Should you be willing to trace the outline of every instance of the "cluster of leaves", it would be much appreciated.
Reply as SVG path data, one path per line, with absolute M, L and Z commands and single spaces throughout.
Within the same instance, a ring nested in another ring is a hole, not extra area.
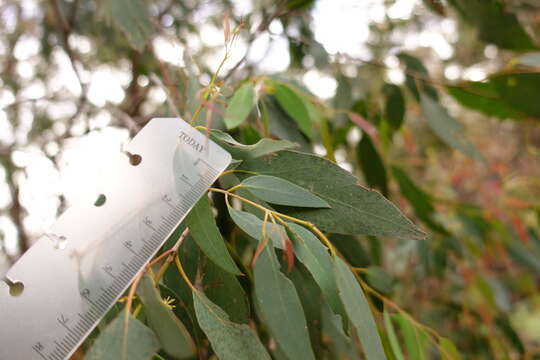
M 96 340 L 90 341 L 89 358 L 118 358 L 145 359 L 158 351 L 156 358 L 205 358 L 213 353 L 220 359 L 313 359 L 317 358 L 424 359 L 437 354 L 444 359 L 461 359 L 458 347 L 473 355 L 490 356 L 497 352 L 525 354 L 526 349 L 505 313 L 509 307 L 508 293 L 500 279 L 483 277 L 467 259 L 483 250 L 494 251 L 490 243 L 503 244 L 502 253 L 535 272 L 539 272 L 540 243 L 534 229 L 525 231 L 534 244 L 524 245 L 515 239 L 521 235 L 505 216 L 492 219 L 478 206 L 454 204 L 452 221 L 460 223 L 459 227 L 437 216 L 436 207 L 441 203 L 415 183 L 398 161 L 389 159 L 393 143 L 403 130 L 407 106 L 418 106 L 431 131 L 440 141 L 483 167 L 489 162 L 464 134 L 464 128 L 441 103 L 441 91 L 453 97 L 462 105 L 502 119 L 540 118 L 538 104 L 522 97 L 523 92 L 538 93 L 540 80 L 534 68 L 540 64 L 536 54 L 522 56 L 503 72 L 491 75 L 486 81 L 435 86 L 421 60 L 403 52 L 398 57 L 406 73 L 405 88 L 385 82 L 379 89 L 384 99 L 381 107 L 368 94 L 337 109 L 318 100 L 298 83 L 272 77 L 250 77 L 238 83 L 222 115 L 210 121 L 221 101 L 215 73 L 195 111 L 192 123 L 212 123 L 213 130 L 200 125 L 204 132 L 234 156 L 233 166 L 220 177 L 219 185 L 202 198 L 164 249 L 166 256 L 155 276 L 150 270 L 142 279 L 137 292 L 140 305 L 134 317 L 121 311 L 101 332 Z M 454 319 L 445 336 L 418 321 L 389 298 L 397 292 L 398 280 L 383 268 L 382 238 L 402 239 L 404 245 L 415 239 L 420 265 L 416 279 L 433 277 L 453 295 L 433 294 L 438 310 L 425 320 L 437 325 L 441 318 Z M 483 19 L 477 26 L 479 38 L 509 49 L 528 50 L 536 48 L 513 14 L 507 12 L 497 0 L 483 1 L 449 1 L 466 21 Z M 366 183 L 377 191 L 359 186 L 359 180 L 335 164 L 337 149 L 350 149 Z M 409 203 L 414 214 L 430 231 L 429 239 L 388 200 L 392 187 Z M 146 26 L 140 20 L 123 18 L 117 25 L 128 34 L 133 47 L 142 48 Z M 169 250 L 185 227 L 191 230 L 179 252 Z M 309 154 L 316 143 L 323 143 L 327 159 Z M 346 135 L 354 127 L 361 129 L 361 140 L 352 144 Z M 349 90 L 349 79 L 340 79 L 336 100 Z M 439 2 L 427 2 L 438 14 L 444 9 Z M 462 277 L 450 279 L 446 273 L 458 271 Z M 226 24 L 225 39 L 230 43 L 230 31 Z M 485 329 L 476 331 L 466 324 L 474 324 Z M 206 121 L 197 121 L 203 111 Z M 458 320 L 466 312 L 468 320 Z
M 357 147 L 358 157 L 367 182 L 381 192 L 362 187 L 356 178 L 329 160 L 295 150 L 299 145 L 289 140 L 296 136 L 312 142 L 317 129 L 322 131 L 326 112 L 332 111 L 292 84 L 271 78 L 253 78 L 242 82 L 230 98 L 222 120 L 226 128 L 235 132 L 252 144 L 244 145 L 222 130 L 200 128 L 235 158 L 232 167 L 220 177 L 219 188 L 210 188 L 211 198 L 204 196 L 191 212 L 184 224 L 192 231 L 175 260 L 178 267 L 167 269 L 171 260 L 165 261 L 157 276 L 145 275 L 138 293 L 144 310 L 139 316 L 154 332 L 149 331 L 137 318 L 130 318 L 127 330 L 119 325 L 126 316 L 122 313 L 106 328 L 90 349 L 89 354 L 117 354 L 129 333 L 145 331 L 147 340 L 133 344 L 141 359 L 161 348 L 160 358 L 187 358 L 213 351 L 220 359 L 287 358 L 359 358 L 358 343 L 367 359 L 405 358 L 423 359 L 436 348 L 443 359 L 462 358 L 452 341 L 414 319 L 386 296 L 394 291 L 395 279 L 372 261 L 356 236 L 365 234 L 379 248 L 379 238 L 417 239 L 426 268 L 442 274 L 449 261 L 447 247 L 453 256 L 466 256 L 466 251 L 452 232 L 436 220 L 433 200 L 398 166 L 392 166 L 389 175 L 379 152 L 379 134 L 388 134 L 387 143 L 403 123 L 404 99 L 401 88 L 387 84 L 387 116 L 375 127 L 358 113 L 348 112 L 351 122 L 365 130 Z M 437 91 L 428 85 L 419 86 L 416 81 L 409 83 L 433 130 L 444 142 L 471 157 L 482 161 L 481 153 L 456 130 L 462 129 L 438 101 Z M 426 236 L 380 193 L 388 194 L 390 176 L 396 181 L 403 196 L 409 200 L 417 216 L 436 236 L 429 240 L 439 242 L 434 250 L 423 243 Z M 507 320 L 499 317 L 496 322 L 522 352 L 523 347 Z M 275 135 L 273 130 L 277 120 L 287 124 L 287 139 L 262 138 L 262 134 Z M 538 267 L 537 260 L 524 249 L 512 243 L 510 252 Z M 492 297 L 494 318 L 500 316 L 489 284 L 478 278 L 482 296 Z M 427 73 L 418 60 L 403 54 L 406 63 Z M 462 211 L 461 217 L 472 226 L 479 220 Z M 161 301 L 158 291 L 175 306 L 171 307 Z M 210 198 L 218 214 L 219 228 L 214 218 Z M 329 132 L 325 135 L 335 144 L 335 136 Z M 169 248 L 178 237 L 177 233 L 169 240 Z M 205 337 L 213 350 L 205 347 Z

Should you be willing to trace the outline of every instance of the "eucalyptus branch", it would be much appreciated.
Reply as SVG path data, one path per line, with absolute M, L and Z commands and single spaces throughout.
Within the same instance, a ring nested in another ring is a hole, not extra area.
M 364 290 L 370 293 L 378 298 L 386 304 L 404 316 L 415 326 L 420 329 L 424 330 L 437 340 L 443 337 L 435 330 L 415 320 L 412 316 L 393 301 L 377 291 L 368 285 L 361 277 L 356 274 L 358 272 L 364 273 L 366 269 L 350 267 L 355 275 L 357 280 Z
M 157 284 L 161 279 L 170 266 L 170 264 L 174 262 L 174 258 L 177 256 L 178 250 L 180 246 L 184 239 L 188 236 L 190 231 L 189 228 L 186 228 L 181 235 L 173 247 L 159 256 L 150 263 L 146 268 L 150 268 L 164 258 L 166 259 L 158 271 L 154 278 L 154 282 Z M 133 314 L 136 318 L 142 309 L 142 307 L 140 303 L 135 310 Z
M 220 72 L 226 62 L 229 58 L 231 54 L 232 49 L 239 35 L 240 30 L 244 24 L 240 24 L 239 26 L 234 29 L 232 37 L 229 37 L 226 32 L 225 40 L 226 38 L 225 47 L 225 54 L 217 69 L 213 74 L 209 84 L 203 91 L 199 105 L 194 114 L 190 122 L 192 126 L 197 120 L 201 113 L 205 103 L 208 99 L 210 95 L 214 92 L 216 86 L 216 82 Z
M 280 221 L 284 219 L 291 221 L 306 227 L 317 236 L 322 243 L 325 244 L 333 255 L 336 255 L 336 251 L 333 245 L 330 241 L 313 223 L 290 216 L 267 208 L 261 205 L 232 192 L 230 190 L 226 190 L 215 188 L 208 188 L 209 191 L 222 193 L 227 196 L 231 196 L 236 198 L 261 210 L 266 213 L 267 212 L 274 217 Z

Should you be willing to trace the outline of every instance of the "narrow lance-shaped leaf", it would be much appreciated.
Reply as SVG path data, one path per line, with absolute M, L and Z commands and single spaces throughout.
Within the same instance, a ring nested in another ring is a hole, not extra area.
M 268 95 L 261 99 L 260 108 L 263 116 L 262 120 L 267 122 L 270 134 L 278 138 L 291 141 L 299 145 L 299 150 L 311 152 L 313 145 L 300 130 L 295 120 L 284 110 L 275 96 L 271 95 Z
M 255 268 L 255 299 L 271 334 L 282 350 L 290 359 L 315 359 L 311 346 L 304 311 L 294 285 L 280 270 L 280 265 L 274 251 L 272 242 L 268 242 L 258 259 Z
M 334 312 L 343 314 L 343 306 L 337 294 L 337 287 L 335 279 L 333 275 L 333 266 L 330 257 L 326 248 L 310 231 L 299 225 L 292 223 L 288 223 L 289 229 L 285 230 L 282 225 L 276 225 L 269 222 L 266 226 L 266 234 L 271 240 L 274 247 L 283 249 L 282 235 L 287 233 L 294 246 L 294 252 L 299 261 L 303 263 L 310 272 L 331 306 Z M 245 232 L 252 237 L 260 241 L 264 238 L 262 235 L 263 221 L 252 214 L 231 208 L 229 208 L 229 212 L 234 222 Z
M 397 321 L 402 331 L 408 355 L 408 358 L 412 359 L 425 360 L 426 358 L 426 346 L 428 342 L 428 336 L 423 330 L 419 329 L 413 324 L 409 320 L 408 318 L 400 313 L 393 316 Z
M 483 113 L 489 116 L 494 116 L 503 119 L 511 118 L 512 119 L 519 119 L 523 118 L 524 114 L 511 107 L 500 95 L 495 85 L 489 82 L 471 82 L 473 81 L 463 83 L 458 86 L 447 86 L 446 89 L 449 95 L 450 95 L 462 105 L 469 108 Z
M 298 148 L 298 145 L 292 142 L 285 140 L 276 140 L 265 138 L 261 139 L 257 143 L 250 145 L 243 144 L 237 141 L 227 133 L 213 129 L 211 132 L 211 138 L 231 154 L 233 158 L 242 160 L 255 158 L 282 150 Z
M 371 287 L 384 294 L 389 294 L 392 292 L 394 285 L 396 281 L 390 274 L 385 271 L 380 266 L 372 265 L 367 268 L 366 274 L 366 278 L 367 282 Z
M 222 360 L 250 360 L 254 359 L 269 360 L 271 359 L 265 348 L 260 341 L 256 334 L 250 327 L 245 324 L 237 324 L 231 321 L 226 313 L 219 307 L 212 302 L 200 291 L 194 289 L 193 294 L 193 300 L 197 319 L 201 327 L 207 336 L 217 356 Z
M 294 119 L 300 129 L 306 136 L 311 137 L 313 132 L 312 122 L 310 118 L 310 114 L 308 109 L 306 106 L 304 101 L 298 93 L 285 84 L 277 83 L 273 83 L 273 87 L 276 92 L 274 94 L 280 105 L 290 117 Z
M 220 267 L 209 261 L 204 268 L 203 282 L 206 296 L 214 303 L 221 308 L 228 314 L 231 321 L 238 323 L 247 323 L 249 320 L 249 302 L 243 288 L 235 275 L 223 271 Z
M 386 96 L 385 103 L 385 116 L 394 131 L 399 129 L 403 122 L 405 114 L 405 100 L 402 92 L 399 86 L 391 84 L 386 84 L 383 88 L 383 92 Z
M 429 74 L 426 68 L 418 58 L 405 53 L 399 53 L 397 56 L 400 61 L 405 64 L 406 78 L 406 85 L 417 100 L 420 100 L 420 93 L 422 89 L 424 91 L 434 99 L 438 99 L 437 91 L 429 83 Z
M 388 312 L 385 310 L 383 315 L 385 328 L 387 333 L 391 348 L 396 360 L 403 360 L 405 359 L 400 345 L 393 325 L 392 320 Z
M 387 195 L 388 191 L 386 168 L 385 167 L 382 159 L 369 136 L 365 133 L 359 143 L 358 142 L 357 151 L 358 159 L 360 163 L 365 179 L 370 186 L 377 188 L 385 195 Z
M 175 316 L 170 307 L 164 303 L 155 285 L 151 275 L 147 273 L 142 278 L 137 292 L 144 306 L 149 325 L 155 332 L 163 348 L 167 353 L 180 359 L 192 357 L 196 354 L 195 345 L 190 335 L 180 320 Z
M 536 119 L 540 119 L 540 101 L 531 101 L 531 99 L 537 99 L 540 95 L 540 74 L 535 72 L 530 72 L 531 73 L 501 74 L 497 74 L 490 77 L 489 82 L 496 88 L 498 93 L 503 101 L 514 109 L 528 115 L 535 117 Z
M 255 175 L 247 178 L 241 182 L 242 187 L 248 188 L 253 194 L 262 200 L 275 204 L 301 207 L 320 208 L 331 207 L 327 202 L 309 191 L 293 183 L 278 177 L 265 175 Z
M 463 126 L 448 114 L 447 110 L 429 95 L 422 93 L 421 96 L 421 106 L 431 128 L 436 133 L 438 137 L 450 146 L 462 152 L 466 155 L 478 159 L 484 159 L 475 146 L 464 137 Z
M 435 211 L 432 201 L 431 196 L 425 192 L 416 184 L 412 180 L 402 169 L 396 166 L 392 166 L 392 174 L 397 181 L 402 195 L 409 201 L 419 219 L 426 223 L 431 229 L 445 235 L 449 234 L 447 230 L 444 227 L 433 220 L 433 215 Z
M 446 338 L 440 338 L 439 341 L 439 350 L 443 360 L 459 360 L 463 359 L 463 358 L 456 347 L 453 342 Z
M 262 175 L 277 176 L 309 190 L 329 204 L 332 208 L 308 209 L 276 205 L 280 212 L 312 222 L 323 231 L 346 234 L 366 234 L 387 237 L 394 237 L 410 239 L 421 239 L 426 236 L 415 225 L 402 215 L 398 209 L 378 192 L 370 190 L 358 185 L 358 179 L 332 162 L 318 156 L 289 151 L 280 151 L 273 156 L 245 161 L 238 169 L 256 172 Z M 246 177 L 240 173 L 238 177 Z
M 508 318 L 504 316 L 499 316 L 495 319 L 495 323 L 497 327 L 506 338 L 509 342 L 519 353 L 524 358 L 526 351 L 525 346 L 516 331 L 513 327 Z
M 238 126 L 244 122 L 255 104 L 256 99 L 253 84 L 254 83 L 248 82 L 244 84 L 235 92 L 228 105 L 225 113 L 224 120 L 225 124 L 228 129 L 232 129 Z
M 263 225 L 263 221 L 253 214 L 243 211 L 237 210 L 229 206 L 228 211 L 233 221 L 248 235 L 257 240 L 261 241 L 263 237 L 262 233 Z M 266 223 L 266 235 L 272 240 L 273 246 L 282 249 L 283 246 L 279 231 L 284 232 L 284 230 L 281 225 L 277 225 L 272 223 Z
M 346 312 L 349 318 L 355 327 L 364 351 L 368 360 L 379 360 L 386 359 L 386 357 L 374 318 L 366 298 L 358 282 L 346 263 L 337 256 L 334 260 L 334 272 L 337 282 L 341 299 L 345 307 Z
M 311 274 L 318 285 L 327 301 L 335 313 L 343 315 L 343 306 L 339 298 L 336 281 L 333 275 L 333 264 L 327 248 L 310 231 L 299 225 L 292 223 L 287 223 L 287 233 L 293 243 L 296 257 L 304 264 Z
M 229 253 L 223 239 L 215 222 L 210 205 L 209 200 L 207 196 L 203 196 L 197 203 L 187 216 L 185 221 L 190 230 L 191 235 L 197 244 L 209 259 L 226 271 L 232 274 L 240 275 L 241 274 Z
M 93 344 L 89 351 L 85 355 L 85 359 L 90 360 L 150 360 L 160 347 L 159 342 L 155 334 L 147 327 L 134 317 L 130 316 L 128 322 L 128 328 L 125 330 L 125 313 L 121 312 L 100 334 Z
M 510 6 L 501 0 L 450 0 L 449 3 L 456 8 L 462 17 L 470 24 L 477 29 L 479 38 L 488 43 L 492 43 L 502 48 L 517 50 L 529 50 L 537 48 L 527 33 L 520 24 L 516 15 L 509 10 Z
M 329 306 L 324 302 L 321 310 L 322 314 L 322 331 L 325 337 L 331 340 L 327 346 L 328 346 L 333 356 L 331 359 L 343 359 L 360 360 L 361 358 L 356 348 L 356 344 L 352 340 L 343 330 L 343 317 L 335 314 Z
M 324 298 L 321 294 L 319 287 L 307 270 L 302 265 L 296 265 L 292 270 L 287 272 L 287 277 L 293 282 L 303 307 L 308 330 L 310 337 L 312 348 L 315 354 L 319 354 L 326 347 L 323 343 L 323 339 L 321 325 L 322 320 L 321 315 L 321 308 L 324 302 Z

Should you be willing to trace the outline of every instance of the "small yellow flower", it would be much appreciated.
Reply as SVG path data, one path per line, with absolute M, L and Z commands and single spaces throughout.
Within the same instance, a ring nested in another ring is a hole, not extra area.
M 175 299 L 168 296 L 164 299 L 162 299 L 163 303 L 169 307 L 171 309 L 173 309 L 177 306 L 172 304 L 175 300 Z

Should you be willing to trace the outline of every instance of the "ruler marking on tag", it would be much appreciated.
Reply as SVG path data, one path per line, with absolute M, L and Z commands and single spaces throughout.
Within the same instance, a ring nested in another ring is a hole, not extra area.
M 175 226 L 173 222 L 168 218 L 162 215 L 163 216 L 160 216 L 161 219 L 170 226 L 173 227 Z
M 80 337 L 84 335 L 83 329 L 81 327 L 80 329 L 80 324 L 77 324 L 74 328 L 68 332 L 64 338 L 68 337 L 74 342 L 76 341 L 77 337 Z
M 108 296 L 109 297 L 114 296 L 114 294 L 111 289 L 107 287 L 108 288 L 104 288 L 102 287 L 100 288 L 103 294 Z
M 48 359 L 45 357 L 46 356 L 42 354 L 40 350 L 39 350 L 34 347 L 33 346 L 34 351 L 42 358 L 46 360 Z
M 56 342 L 58 349 L 60 349 L 61 355 L 62 357 L 66 355 L 69 350 L 63 343 L 63 341 L 61 342 Z
M 55 359 L 57 359 L 61 360 L 62 359 L 61 355 L 62 356 L 59 352 L 58 342 L 56 341 L 54 341 L 55 346 L 56 346 L 53 350 L 52 355 L 53 355 Z

